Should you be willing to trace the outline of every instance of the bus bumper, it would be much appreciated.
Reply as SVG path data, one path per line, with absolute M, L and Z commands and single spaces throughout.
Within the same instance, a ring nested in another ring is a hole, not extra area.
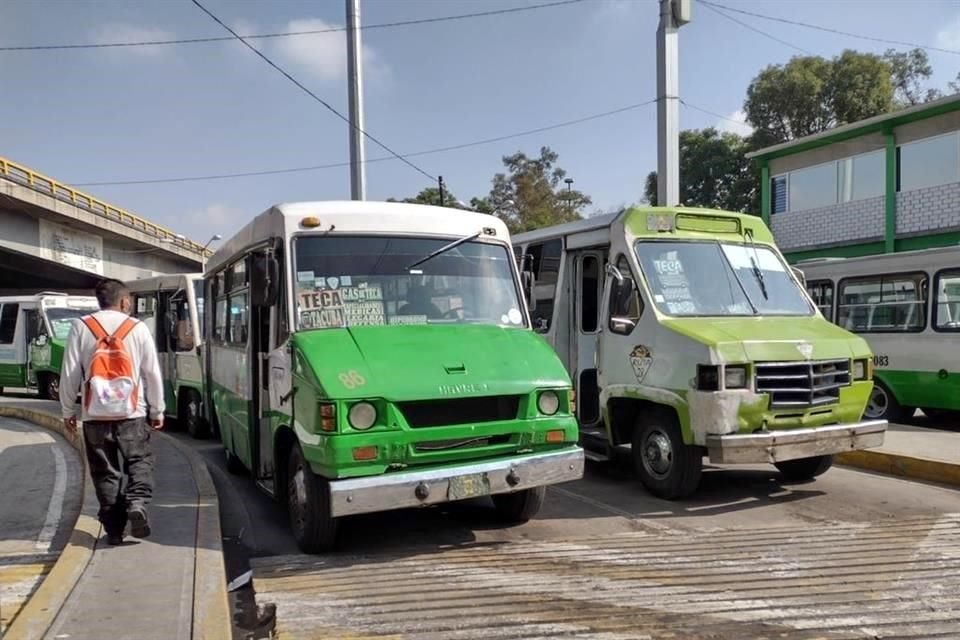
M 432 470 L 415 470 L 367 477 L 330 481 L 331 516 L 338 517 L 403 508 L 431 505 L 482 496 L 514 492 L 535 487 L 580 479 L 584 469 L 584 453 L 579 446 L 561 450 Z
M 849 424 L 800 429 L 789 429 L 748 434 L 710 435 L 706 438 L 709 457 L 712 463 L 772 463 L 796 459 L 825 455 L 882 446 L 887 425 L 887 420 L 872 420 Z

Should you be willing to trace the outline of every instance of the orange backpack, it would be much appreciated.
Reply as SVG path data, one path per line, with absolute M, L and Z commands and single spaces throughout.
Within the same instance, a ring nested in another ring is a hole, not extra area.
M 86 316 L 81 319 L 95 337 L 96 343 L 94 353 L 88 365 L 84 401 L 84 405 L 87 415 L 92 419 L 126 419 L 136 410 L 138 405 L 138 392 L 133 363 L 123 341 L 136 325 L 137 321 L 132 318 L 127 318 L 112 335 L 108 334 L 98 320 L 92 316 Z

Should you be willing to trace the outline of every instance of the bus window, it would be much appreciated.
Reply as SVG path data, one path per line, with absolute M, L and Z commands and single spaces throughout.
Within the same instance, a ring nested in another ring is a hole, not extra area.
M 812 281 L 807 284 L 808 293 L 824 317 L 828 320 L 833 320 L 833 300 L 834 290 L 833 283 L 828 280 L 821 280 L 819 281 Z
M 562 253 L 562 240 L 558 238 L 542 243 L 529 245 L 527 253 L 532 256 L 533 263 L 532 268 L 536 276 L 535 309 L 533 314 L 534 328 L 539 332 L 548 332 L 551 324 Z
M 925 273 L 897 274 L 844 279 L 840 282 L 837 313 L 837 324 L 849 330 L 860 333 L 877 332 L 921 332 L 926 324 L 927 280 Z
M 1 306 L 3 311 L 0 311 L 0 344 L 12 344 L 14 340 L 19 312 L 19 303 L 8 303 Z
M 133 306 L 133 316 L 145 324 L 148 328 L 152 335 L 156 335 L 157 298 L 155 294 L 145 294 L 139 293 L 134 295 Z
M 937 274 L 936 281 L 935 315 L 934 328 L 940 331 L 960 331 L 960 269 L 953 269 L 943 271 Z
M 581 281 L 580 285 L 581 303 L 581 310 L 580 328 L 583 333 L 595 333 L 598 328 L 598 312 L 601 282 L 599 259 L 595 256 L 590 255 L 582 257 L 581 266 Z

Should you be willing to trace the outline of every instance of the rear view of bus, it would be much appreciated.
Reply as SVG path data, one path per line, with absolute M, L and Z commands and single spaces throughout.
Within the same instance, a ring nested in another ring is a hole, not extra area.
M 417 205 L 362 202 L 280 204 L 255 219 L 210 259 L 207 273 L 208 389 L 231 469 L 249 468 L 261 486 L 286 503 L 294 535 L 303 550 L 313 552 L 333 546 L 339 517 L 492 495 L 496 515 L 514 523 L 531 519 L 543 502 L 545 485 L 581 478 L 583 464 L 568 375 L 549 345 L 532 332 L 505 225 L 493 216 Z

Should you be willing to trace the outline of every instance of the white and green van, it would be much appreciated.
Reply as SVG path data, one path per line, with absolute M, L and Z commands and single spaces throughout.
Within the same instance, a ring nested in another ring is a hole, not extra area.
M 871 351 L 864 340 L 823 319 L 774 244 L 772 235 L 759 217 L 719 211 L 685 208 L 634 208 L 615 214 L 521 234 L 513 238 L 517 258 L 537 276 L 532 313 L 535 329 L 549 339 L 574 380 L 578 416 L 587 457 L 606 458 L 620 445 L 629 446 L 637 473 L 652 493 L 665 498 L 685 497 L 697 488 L 705 454 L 715 463 L 773 463 L 788 478 L 811 478 L 829 469 L 834 453 L 882 445 L 887 421 L 861 419 L 871 391 Z
M 203 304 L 203 285 L 202 274 L 169 274 L 126 282 L 133 298 L 133 316 L 144 322 L 154 336 L 164 381 L 164 395 L 167 414 L 176 419 L 175 424 L 197 438 L 209 435 L 208 421 L 203 416 L 202 322 Z
M 308 553 L 333 546 L 339 521 L 344 516 L 490 496 L 496 516 L 507 522 L 522 522 L 534 516 L 543 502 L 546 485 L 581 478 L 584 461 L 571 404 L 571 381 L 550 345 L 532 331 L 523 292 L 529 291 L 512 258 L 509 234 L 501 219 L 479 213 L 403 203 L 361 202 L 309 202 L 277 205 L 253 219 L 209 259 L 206 274 L 206 390 L 211 417 L 219 426 L 230 470 L 249 469 L 256 483 L 287 506 L 294 538 Z
M 64 348 L 74 320 L 99 309 L 96 298 L 51 292 L 45 292 L 33 295 L 0 297 L 0 388 L 36 388 L 43 398 L 59 401 L 60 375 Z

